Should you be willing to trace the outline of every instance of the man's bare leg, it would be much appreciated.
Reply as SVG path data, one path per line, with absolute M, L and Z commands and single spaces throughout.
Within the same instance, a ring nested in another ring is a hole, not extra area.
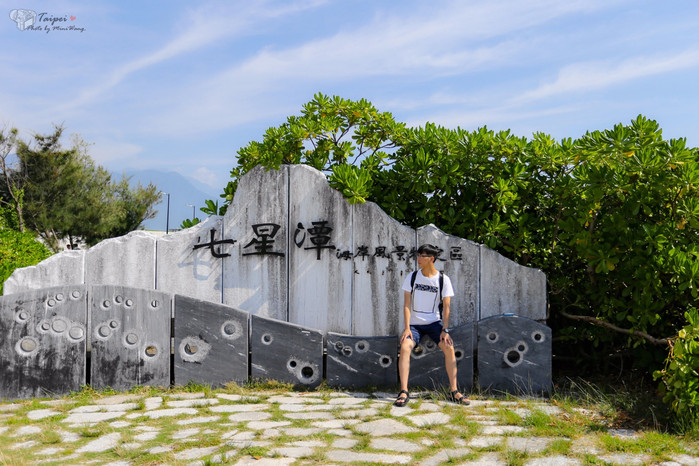
M 398 363 L 401 393 L 399 394 L 397 402 L 403 400 L 403 404 L 407 401 L 408 397 L 403 391 L 408 392 L 408 386 L 410 366 L 410 358 L 412 350 L 415 345 L 413 340 L 409 338 L 405 338 L 401 344 L 400 350 L 400 354 Z
M 471 401 L 458 391 L 457 376 L 457 362 L 453 345 L 449 345 L 442 341 L 439 345 L 440 349 L 443 351 L 445 359 L 445 366 L 448 377 L 450 388 L 451 400 L 466 404 Z

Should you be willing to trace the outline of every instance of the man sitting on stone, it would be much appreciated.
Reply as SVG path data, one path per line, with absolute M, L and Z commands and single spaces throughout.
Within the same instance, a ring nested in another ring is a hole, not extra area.
M 410 398 L 408 388 L 411 352 L 426 334 L 432 339 L 444 353 L 446 370 L 449 380 L 451 401 L 466 405 L 470 404 L 469 399 L 459 392 L 457 385 L 457 365 L 453 342 L 449 334 L 450 300 L 454 293 L 450 278 L 435 268 L 435 262 L 440 250 L 435 246 L 426 243 L 418 248 L 417 262 L 419 270 L 407 276 L 402 287 L 404 294 L 404 316 L 405 328 L 400 339 L 400 355 L 398 364 L 401 390 L 393 405 L 401 407 L 406 405 Z

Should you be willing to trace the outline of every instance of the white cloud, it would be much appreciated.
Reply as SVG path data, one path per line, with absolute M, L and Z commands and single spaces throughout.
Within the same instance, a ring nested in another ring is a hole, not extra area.
M 508 67 L 514 62 L 527 60 L 526 47 L 532 43 L 511 34 L 563 16 L 603 7 L 607 2 L 541 0 L 534 2 L 508 0 L 496 2 L 443 2 L 432 5 L 410 3 L 404 7 L 377 13 L 369 22 L 352 29 L 344 28 L 332 35 L 309 40 L 302 44 L 288 47 L 281 45 L 263 47 L 252 57 L 234 65 L 189 89 L 187 95 L 156 119 L 157 131 L 182 133 L 222 129 L 276 115 L 286 115 L 286 107 L 292 101 L 298 106 L 298 95 L 290 96 L 290 91 L 300 92 L 297 86 L 301 82 L 309 92 L 301 98 L 306 100 L 315 92 L 361 79 L 365 87 L 373 79 L 405 81 L 434 80 L 442 76 L 465 76 L 474 71 Z
M 222 185 L 219 174 L 205 167 L 200 167 L 190 174 L 188 175 L 196 180 L 208 186 L 215 188 L 220 188 Z
M 557 95 L 601 89 L 644 77 L 669 73 L 680 70 L 699 66 L 699 49 L 690 49 L 670 56 L 637 57 L 625 60 L 619 63 L 615 63 L 610 60 L 572 64 L 565 67 L 559 72 L 555 81 L 542 85 L 536 89 L 524 93 L 515 100 L 520 103 L 538 100 Z
M 143 148 L 136 144 L 121 141 L 117 141 L 104 139 L 101 139 L 89 145 L 89 155 L 99 164 L 111 164 L 116 161 L 120 167 L 131 162 L 128 161 L 136 160 L 138 155 L 143 152 Z
M 257 2 L 238 2 L 222 4 L 209 2 L 200 6 L 195 10 L 188 11 L 184 16 L 185 30 L 160 48 L 114 68 L 105 76 L 100 78 L 99 84 L 83 89 L 75 99 L 61 109 L 62 111 L 82 107 L 93 102 L 108 91 L 121 83 L 133 74 L 187 53 L 191 53 L 198 50 L 243 34 L 253 32 L 255 24 L 267 18 L 296 13 L 307 8 L 313 8 L 326 2 L 320 0 L 302 0 L 278 6 L 271 1 Z

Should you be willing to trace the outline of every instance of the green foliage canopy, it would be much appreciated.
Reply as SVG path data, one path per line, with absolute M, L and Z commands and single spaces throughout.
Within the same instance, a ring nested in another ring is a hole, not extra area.
M 528 140 L 505 131 L 449 129 L 430 124 L 410 129 L 364 100 L 355 101 L 318 94 L 302 108 L 301 116 L 290 116 L 283 125 L 268 129 L 261 141 L 254 141 L 239 151 L 238 164 L 231 172 L 232 179 L 221 196 L 227 206 L 232 200 L 239 177 L 259 164 L 271 169 L 284 164 L 305 163 L 325 172 L 332 186 L 343 192 L 350 202 L 374 201 L 393 217 L 413 227 L 433 223 L 445 232 L 485 244 L 522 265 L 540 268 L 546 273 L 549 284 L 550 323 L 559 337 L 558 342 L 578 343 L 573 354 L 588 352 L 594 366 L 611 354 L 635 348 L 636 362 L 646 367 L 659 367 L 667 339 L 681 328 L 688 305 L 696 301 L 699 284 L 699 191 L 699 150 L 687 147 L 684 139 L 665 141 L 657 123 L 640 115 L 628 125 L 619 124 L 608 130 L 589 132 L 580 138 L 557 141 L 540 132 Z
M 3 291 L 3 285 L 5 281 L 12 273 L 15 269 L 28 266 L 34 265 L 50 256 L 51 252 L 41 243 L 36 240 L 36 235 L 28 232 L 24 233 L 0 226 L 0 296 Z
M 5 142 L 5 149 L 10 147 L 15 150 L 18 163 L 12 168 L 6 162 L 9 150 L 4 151 L 2 175 L 4 191 L 0 190 L 0 200 L 15 211 L 21 219 L 19 226 L 21 232 L 25 224 L 31 230 L 37 232 L 53 251 L 57 251 L 59 239 L 67 238 L 72 242 L 83 239 L 90 246 L 105 238 L 123 235 L 139 227 L 143 221 L 156 215 L 153 207 L 162 196 L 154 185 L 130 187 L 127 177 L 116 183 L 105 169 L 95 164 L 88 154 L 88 147 L 81 139 L 75 138 L 70 149 L 61 147 L 62 127 L 56 127 L 53 133 L 46 135 L 35 135 L 32 141 L 26 142 L 16 137 L 16 130 L 12 130 L 0 140 Z

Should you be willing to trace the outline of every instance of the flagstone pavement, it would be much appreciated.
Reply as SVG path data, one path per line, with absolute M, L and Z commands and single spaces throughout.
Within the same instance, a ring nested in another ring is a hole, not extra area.
M 624 464 L 699 465 L 699 450 L 696 444 L 688 444 L 682 453 L 670 452 L 662 458 L 646 453 L 624 453 L 605 447 L 597 432 L 569 435 L 536 435 L 534 423 L 512 422 L 533 416 L 580 417 L 581 422 L 595 422 L 596 413 L 584 409 L 564 410 L 548 400 L 473 400 L 471 406 L 460 406 L 435 399 L 427 394 L 412 399 L 406 408 L 392 406 L 395 395 L 386 393 L 255 391 L 247 390 L 244 394 L 209 392 L 163 392 L 162 396 L 130 394 L 85 398 L 71 397 L 54 400 L 34 400 L 0 403 L 0 464 L 106 464 L 114 466 L 145 464 L 215 464 L 258 465 L 325 464 L 388 464 L 535 465 Z M 633 442 L 640 432 L 610 429 L 608 435 Z

